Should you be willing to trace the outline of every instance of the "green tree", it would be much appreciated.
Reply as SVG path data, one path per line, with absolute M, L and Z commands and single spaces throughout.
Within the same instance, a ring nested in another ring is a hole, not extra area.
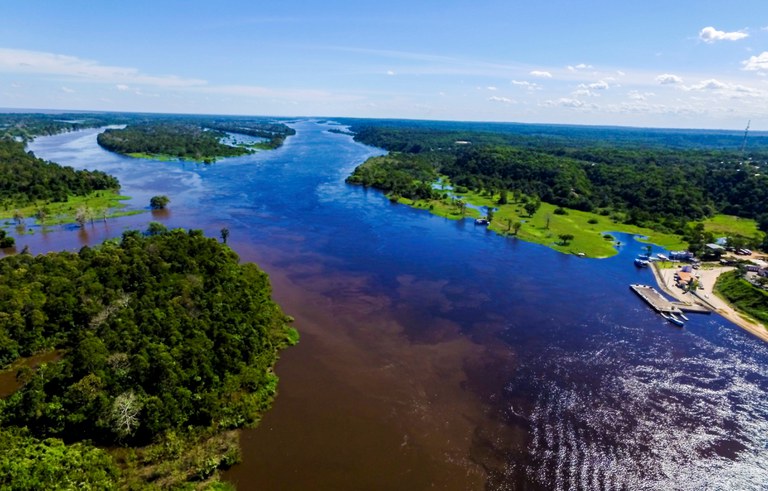
M 158 210 L 165 209 L 170 202 L 170 200 L 167 196 L 163 195 L 155 195 L 150 200 L 150 208 L 154 210 Z
M 516 221 L 512 224 L 512 228 L 515 235 L 517 235 L 519 231 L 522 226 L 522 222 L 518 221 Z
M 466 212 L 467 205 L 464 201 L 460 199 L 455 199 L 455 203 L 459 210 L 460 215 L 463 217 L 465 216 Z
M 220 230 L 220 236 L 222 240 L 223 243 L 226 244 L 229 236 L 230 232 L 228 228 L 225 227 Z
M 12 237 L 7 236 L 7 234 L 5 230 L 0 229 L 0 248 L 9 248 L 14 246 L 15 244 L 15 239 Z
M 508 203 L 508 192 L 505 188 L 500 191 L 500 196 L 498 202 L 499 205 L 503 205 Z
M 570 234 L 561 234 L 557 236 L 560 238 L 562 246 L 563 245 L 567 245 L 574 239 L 574 235 Z
M 529 201 L 525 203 L 524 208 L 528 216 L 531 217 L 535 214 L 539 207 L 539 203 L 538 205 L 535 201 Z
M 151 236 L 158 235 L 168 232 L 167 227 L 161 223 L 154 221 L 149 223 L 146 234 Z

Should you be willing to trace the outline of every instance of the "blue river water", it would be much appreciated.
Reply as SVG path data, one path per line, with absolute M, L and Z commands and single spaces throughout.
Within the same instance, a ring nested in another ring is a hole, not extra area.
M 756 490 L 768 487 L 768 346 L 719 316 L 691 315 L 683 330 L 674 327 L 645 306 L 628 288 L 631 283 L 653 283 L 652 274 L 631 264 L 643 245 L 622 234 L 619 255 L 603 260 L 584 259 L 495 234 L 466 221 L 452 221 L 392 203 L 376 191 L 346 185 L 343 178 L 367 158 L 383 151 L 355 143 L 349 136 L 327 132 L 331 126 L 310 121 L 291 123 L 297 131 L 281 148 L 207 165 L 145 161 L 118 156 L 98 148 L 95 129 L 37 139 L 29 147 L 39 157 L 77 168 L 100 169 L 119 177 L 131 208 L 144 209 L 153 195 L 166 194 L 171 198 L 170 210 L 115 219 L 79 228 L 68 227 L 25 235 L 16 240 L 35 252 L 77 248 L 157 220 L 171 227 L 199 228 L 216 237 L 224 226 L 230 230 L 230 244 L 243 260 L 255 261 L 271 276 L 276 299 L 295 320 L 303 341 L 283 354 L 276 371 L 281 378 L 278 400 L 258 428 L 242 433 L 243 462 L 224 475 L 241 489 L 724 489 Z

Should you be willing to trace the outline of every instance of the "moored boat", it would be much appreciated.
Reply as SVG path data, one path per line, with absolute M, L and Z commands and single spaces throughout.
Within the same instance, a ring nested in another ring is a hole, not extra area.
M 684 323 L 683 321 L 677 318 L 674 314 L 670 314 L 668 315 L 664 313 L 661 313 L 662 317 L 663 317 L 670 322 L 675 325 L 679 327 L 683 327 Z

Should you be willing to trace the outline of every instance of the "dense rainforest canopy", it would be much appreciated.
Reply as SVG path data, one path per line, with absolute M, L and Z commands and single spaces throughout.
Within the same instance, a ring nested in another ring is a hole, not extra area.
M 23 143 L 6 138 L 0 140 L 0 200 L 6 209 L 12 206 L 21 207 L 39 200 L 47 200 L 55 202 L 67 201 L 68 195 L 84 196 L 95 191 L 104 190 L 115 190 L 120 187 L 117 179 L 100 171 L 76 170 L 53 163 L 44 161 L 25 151 Z
M 206 130 L 194 124 L 178 123 L 153 123 L 134 124 L 122 129 L 108 129 L 98 135 L 97 140 L 100 146 L 108 150 L 123 154 L 142 154 L 168 156 L 209 162 L 214 160 L 218 157 L 232 157 L 246 154 L 250 152 L 247 148 L 236 146 L 231 146 L 221 143 L 224 133 L 218 131 Z
M 271 370 L 279 349 L 295 337 L 287 318 L 270 298 L 271 291 L 267 276 L 253 264 L 238 264 L 237 254 L 198 231 L 158 231 L 150 237 L 127 231 L 119 242 L 108 242 L 97 248 L 84 247 L 79 253 L 55 253 L 37 256 L 22 254 L 0 259 L 0 361 L 4 366 L 19 357 L 54 348 L 66 349 L 63 359 L 22 376 L 23 387 L 0 404 L 0 424 L 25 427 L 38 437 L 61 437 L 68 441 L 87 439 L 106 444 L 121 442 L 148 442 L 163 432 L 195 426 L 237 427 L 254 422 L 271 401 L 277 380 Z
M 244 120 L 202 120 L 196 118 L 188 120 L 177 119 L 172 121 L 156 120 L 129 125 L 123 129 L 108 129 L 98 135 L 97 142 L 107 150 L 129 155 L 167 156 L 202 161 L 210 163 L 219 157 L 231 157 L 251 153 L 253 148 L 272 149 L 279 147 L 287 136 L 296 132 L 283 124 L 259 122 Z M 264 142 L 248 145 L 229 145 L 222 142 L 228 132 L 255 137 L 264 138 Z
M 625 222 L 681 234 L 686 222 L 721 213 L 762 220 L 768 201 L 768 137 L 762 134 L 749 138 L 746 152 L 742 152 L 744 133 L 673 130 L 650 130 L 588 127 L 420 122 L 370 122 L 352 121 L 357 141 L 387 149 L 391 152 L 386 159 L 374 159 L 356 169 L 348 181 L 375 187 L 407 198 L 419 198 L 432 191 L 432 183 L 438 174 L 447 176 L 454 185 L 477 191 L 502 191 L 519 192 L 560 206 L 621 216 Z

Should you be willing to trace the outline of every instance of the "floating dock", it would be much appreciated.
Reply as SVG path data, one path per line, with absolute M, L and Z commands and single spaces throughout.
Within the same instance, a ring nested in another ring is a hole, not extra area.
M 637 294 L 657 312 L 664 314 L 681 314 L 684 312 L 689 312 L 709 314 L 711 311 L 705 307 L 698 305 L 688 304 L 681 302 L 667 300 L 664 296 L 651 286 L 639 284 L 634 284 L 629 287 Z

